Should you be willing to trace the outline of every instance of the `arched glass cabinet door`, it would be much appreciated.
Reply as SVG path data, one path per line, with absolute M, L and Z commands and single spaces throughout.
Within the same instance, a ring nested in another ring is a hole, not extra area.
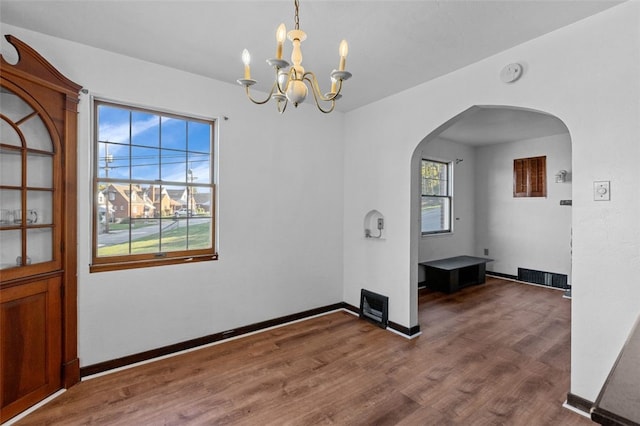
M 57 239 L 55 213 L 60 208 L 56 199 L 56 181 L 57 169 L 55 144 L 45 122 L 47 118 L 17 94 L 5 87 L 0 87 L 0 269 L 21 268 L 46 270 L 55 268 L 55 257 L 54 243 Z

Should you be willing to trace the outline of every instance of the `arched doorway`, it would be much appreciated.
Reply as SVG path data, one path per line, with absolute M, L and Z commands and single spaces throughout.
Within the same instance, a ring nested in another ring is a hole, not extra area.
M 447 121 L 430 133 L 417 146 L 411 159 L 411 258 L 418 269 L 412 275 L 412 298 L 415 297 L 416 317 L 417 324 L 417 289 L 424 276 L 416 263 L 460 255 L 484 256 L 495 259 L 486 269 L 508 277 L 516 277 L 520 267 L 566 275 L 568 285 L 571 281 L 571 209 L 567 202 L 572 199 L 571 178 L 571 139 L 566 125 L 556 116 L 541 111 L 509 106 L 491 106 L 481 105 L 471 107 Z M 420 166 L 424 158 L 450 165 L 452 199 L 450 232 L 424 233 Z M 515 198 L 513 191 L 513 160 L 531 157 L 546 157 L 546 196 L 534 198 Z M 564 181 L 556 182 L 556 175 L 565 170 Z

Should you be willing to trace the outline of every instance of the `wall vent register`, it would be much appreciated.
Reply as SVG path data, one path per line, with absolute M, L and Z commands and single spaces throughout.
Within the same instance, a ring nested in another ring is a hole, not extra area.
M 382 328 L 386 328 L 388 325 L 388 297 L 370 291 L 365 289 L 361 289 L 360 314 L 360 318 L 367 320 L 377 325 Z

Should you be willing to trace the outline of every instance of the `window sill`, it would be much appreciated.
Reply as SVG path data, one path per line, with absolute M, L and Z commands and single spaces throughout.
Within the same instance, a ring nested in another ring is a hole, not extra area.
M 141 268 L 179 264 L 185 264 L 197 262 L 218 260 L 218 253 L 213 254 L 203 255 L 158 259 L 124 262 L 96 264 L 90 265 L 90 273 Z
M 450 236 L 454 234 L 454 232 L 453 231 L 449 231 L 447 232 L 441 232 L 435 233 L 421 234 L 421 238 L 439 237 L 446 236 Z

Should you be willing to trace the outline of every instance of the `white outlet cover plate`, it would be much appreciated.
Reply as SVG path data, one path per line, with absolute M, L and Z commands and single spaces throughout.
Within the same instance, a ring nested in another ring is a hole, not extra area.
M 594 201 L 610 201 L 610 181 L 594 181 Z

